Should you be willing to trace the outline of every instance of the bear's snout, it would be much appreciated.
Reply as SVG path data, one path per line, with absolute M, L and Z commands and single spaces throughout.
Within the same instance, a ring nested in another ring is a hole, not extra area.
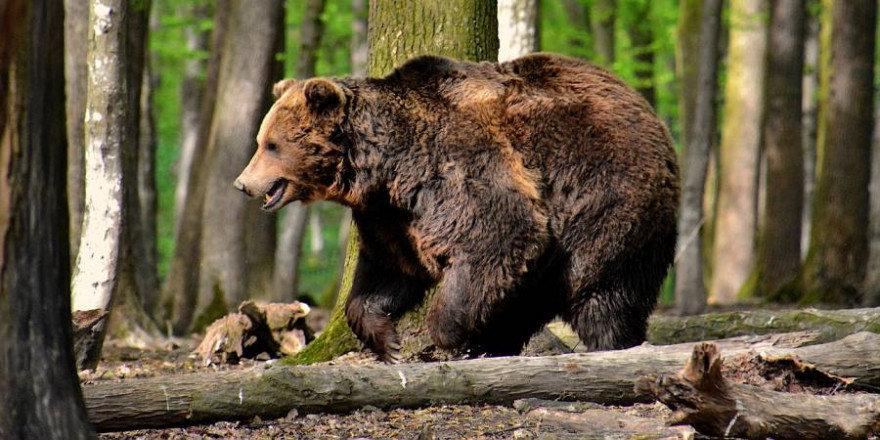
M 239 177 L 234 181 L 233 186 L 237 189 L 242 192 L 249 197 L 253 197 L 249 190 Z

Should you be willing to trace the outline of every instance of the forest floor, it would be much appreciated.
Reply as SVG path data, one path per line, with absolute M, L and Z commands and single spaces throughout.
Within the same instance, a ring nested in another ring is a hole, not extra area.
M 342 414 L 301 414 L 294 410 L 285 417 L 263 420 L 257 417 L 251 420 L 225 422 L 164 429 L 150 429 L 105 433 L 100 434 L 100 439 L 200 439 L 204 438 L 243 439 L 479 439 L 552 439 L 631 438 L 608 435 L 598 430 L 594 433 L 577 430 L 561 423 L 529 415 L 510 406 L 492 405 L 471 406 L 467 405 L 444 405 L 429 408 L 385 410 L 369 406 L 352 413 Z M 251 368 L 264 361 L 244 359 L 237 365 L 207 365 L 192 351 L 200 341 L 200 334 L 190 339 L 177 340 L 179 346 L 173 349 L 141 349 L 124 346 L 112 338 L 105 344 L 103 359 L 96 370 L 80 372 L 80 379 L 85 383 L 104 381 L 123 381 L 138 378 L 178 375 L 197 372 L 238 370 Z M 624 407 L 603 407 L 616 414 L 664 420 L 671 413 L 663 404 L 656 404 Z M 353 353 L 333 361 L 337 363 L 369 364 L 378 362 L 370 353 Z M 749 371 L 746 365 L 732 370 Z

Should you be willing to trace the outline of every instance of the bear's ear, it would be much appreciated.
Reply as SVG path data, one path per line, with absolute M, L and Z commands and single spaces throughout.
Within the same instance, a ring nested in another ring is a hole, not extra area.
M 341 106 L 345 100 L 345 96 L 341 87 L 333 81 L 321 78 L 309 79 L 305 84 L 303 89 L 307 104 L 310 109 L 317 113 L 327 112 Z
M 282 80 L 274 84 L 272 91 L 273 96 L 276 101 L 281 98 L 285 92 L 295 85 L 297 81 L 291 78 Z

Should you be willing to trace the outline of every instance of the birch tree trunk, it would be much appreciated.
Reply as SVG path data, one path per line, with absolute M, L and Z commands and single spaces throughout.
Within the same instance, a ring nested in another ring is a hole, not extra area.
M 592 7 L 589 13 L 590 17 L 590 26 L 593 37 L 595 53 L 597 57 L 596 62 L 601 65 L 611 68 L 615 60 L 615 18 L 616 0 L 594 0 Z
M 875 117 L 872 148 L 870 192 L 869 255 L 867 266 L 863 302 L 864 306 L 873 307 L 880 306 L 880 105 L 875 110 Z
M 494 0 L 404 0 L 397 2 L 369 2 L 369 76 L 374 77 L 384 76 L 396 66 L 417 55 L 432 54 L 473 61 L 496 60 L 498 55 L 497 8 Z M 358 251 L 357 231 L 352 231 L 345 260 L 345 266 L 336 304 L 327 327 L 323 333 L 303 350 L 297 358 L 297 362 L 306 363 L 325 361 L 359 348 L 360 344 L 349 328 L 344 313 L 344 305 L 351 287 Z M 421 328 L 419 315 L 425 313 L 426 308 L 421 307 L 402 317 L 398 327 L 407 339 L 407 328 Z M 406 345 L 418 349 L 425 339 L 412 338 Z M 440 32 L 426 32 L 430 29 L 440 29 Z
M 752 292 L 746 291 L 749 296 L 772 297 L 784 285 L 794 280 L 800 267 L 804 177 L 802 138 L 803 127 L 802 118 L 804 51 L 806 20 L 805 2 L 801 0 L 777 0 L 772 3 L 769 35 L 766 98 L 763 140 L 766 160 L 766 198 L 764 202 L 764 213 L 757 242 L 758 247 Z
M 216 103 L 221 56 L 230 19 L 229 0 L 217 0 L 215 5 L 214 26 L 211 38 L 211 53 L 206 69 L 205 91 L 200 109 L 198 135 L 192 161 L 191 176 L 187 183 L 185 203 L 175 235 L 175 247 L 168 275 L 163 287 L 161 311 L 166 320 L 170 320 L 173 333 L 180 335 L 188 331 L 191 327 L 198 296 L 198 286 L 200 275 L 200 251 L 203 210 L 207 183 L 206 178 L 209 171 L 205 162 L 211 155 L 212 144 L 208 142 L 213 114 Z
M 273 271 L 272 291 L 274 300 L 284 302 L 290 302 L 297 299 L 297 291 L 298 275 L 309 210 L 307 205 L 296 201 L 287 208 L 281 227 L 281 231 L 275 257 L 275 267 Z M 297 78 L 303 79 L 315 76 L 315 68 L 317 60 L 317 54 L 324 28 L 321 16 L 325 7 L 325 0 L 307 0 L 300 29 L 300 44 L 295 73 Z
M 499 49 L 498 62 L 508 61 L 539 50 L 538 46 L 539 40 L 538 36 L 539 0 L 498 0 L 497 10 L 499 37 Z
M 68 146 L 67 157 L 67 187 L 70 227 L 70 244 L 71 262 L 75 261 L 78 251 L 83 219 L 84 205 L 84 123 L 87 82 L 86 48 L 88 21 L 88 0 L 64 0 L 64 14 L 65 36 L 64 40 L 66 117 Z
M 0 40 L 0 341 L 0 439 L 86 439 L 94 437 L 83 402 L 71 348 L 70 315 L 70 270 L 67 208 L 65 191 L 67 151 L 65 139 L 64 68 L 64 18 L 62 1 L 8 0 L 0 3 L 0 22 L 4 23 L 3 36 Z
M 283 13 L 283 3 L 279 0 L 269 0 L 258 8 L 242 0 L 232 0 L 230 6 L 230 21 L 221 64 L 216 104 L 208 139 L 210 156 L 204 163 L 208 168 L 202 223 L 198 304 L 195 311 L 197 329 L 226 313 L 247 297 L 246 241 L 249 227 L 247 211 L 259 208 L 230 188 L 235 176 L 245 167 L 255 148 L 255 139 L 259 124 L 269 103 L 268 91 L 271 86 L 276 42 L 280 29 L 278 17 Z
M 97 364 L 107 327 L 106 323 L 120 279 L 124 207 L 123 170 L 123 146 L 131 142 L 129 131 L 131 127 L 127 112 L 129 95 L 125 66 L 127 62 L 126 39 L 127 2 L 123 0 L 93 0 L 89 8 L 88 80 L 85 127 L 85 208 L 81 241 L 72 281 L 72 307 L 74 312 L 98 311 L 107 314 L 94 328 L 89 338 L 81 342 L 82 350 L 78 353 L 77 363 L 80 368 L 92 368 Z
M 706 305 L 706 297 L 701 250 L 703 237 L 703 202 L 710 149 L 715 136 L 716 126 L 715 102 L 717 89 L 717 72 L 719 36 L 721 28 L 721 0 L 704 0 L 702 4 L 698 66 L 693 125 L 685 150 L 681 207 L 678 222 L 678 241 L 675 294 L 676 312 L 683 315 L 697 314 L 703 311 Z
M 817 148 L 817 184 L 813 204 L 813 221 L 810 249 L 802 271 L 803 301 L 854 305 L 860 301 L 867 261 L 868 191 L 873 113 L 872 91 L 877 19 L 877 2 L 873 0 L 824 0 L 823 5 L 823 45 L 820 97 L 819 130 Z
M 715 217 L 715 235 L 713 247 L 713 272 L 709 301 L 716 304 L 733 304 L 740 289 L 745 283 L 753 268 L 757 219 L 758 177 L 763 106 L 767 29 L 766 16 L 767 0 L 732 0 L 730 14 L 730 41 L 719 169 L 719 186 Z

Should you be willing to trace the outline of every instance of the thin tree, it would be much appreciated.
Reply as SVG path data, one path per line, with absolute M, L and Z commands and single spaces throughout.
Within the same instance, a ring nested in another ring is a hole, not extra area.
M 804 164 L 804 187 L 802 216 L 801 249 L 801 260 L 805 259 L 809 244 L 812 220 L 812 203 L 815 186 L 816 152 L 818 108 L 819 67 L 820 29 L 819 14 L 813 12 L 819 10 L 819 0 L 807 0 L 806 9 L 809 13 L 806 15 L 807 25 L 805 44 L 802 108 L 803 112 L 803 131 L 802 136 Z
M 89 10 L 88 77 L 85 129 L 85 209 L 80 246 L 72 281 L 73 312 L 90 312 L 104 315 L 92 328 L 91 332 L 81 332 L 82 339 L 77 341 L 77 363 L 80 368 L 94 368 L 98 361 L 107 329 L 107 320 L 122 276 L 122 253 L 124 206 L 123 165 L 123 148 L 131 142 L 128 80 L 126 68 L 128 60 L 126 46 L 128 2 L 121 0 L 91 1 Z
M 88 21 L 88 0 L 64 0 L 65 42 L 64 54 L 65 64 L 65 92 L 67 117 L 68 161 L 67 171 L 68 179 L 67 187 L 70 218 L 70 239 L 71 261 L 75 261 L 79 246 L 83 218 L 84 196 L 84 123 L 87 81 L 86 48 Z
M 176 334 L 181 335 L 188 331 L 192 323 L 198 295 L 198 284 L 200 276 L 200 252 L 202 217 L 207 183 L 206 178 L 209 171 L 205 163 L 210 154 L 214 144 L 208 142 L 214 110 L 216 106 L 221 57 L 230 19 L 229 0 L 216 0 L 215 5 L 214 24 L 210 42 L 211 52 L 206 68 L 205 88 L 200 109 L 198 135 L 195 143 L 190 174 L 187 184 L 185 201 L 175 233 L 175 246 L 168 274 L 162 289 L 160 314 L 166 321 L 170 321 L 172 330 Z
M 678 249 L 677 254 L 675 296 L 677 313 L 686 315 L 700 313 L 705 309 L 706 299 L 701 252 L 703 220 L 703 201 L 710 150 L 716 131 L 716 109 L 717 77 L 722 0 L 705 0 L 702 5 L 700 39 L 694 115 L 692 134 L 687 140 L 686 152 L 684 158 L 682 196 L 678 224 Z
M 875 307 L 880 306 L 880 105 L 875 110 L 875 116 L 871 164 L 870 196 L 869 253 L 864 291 L 863 304 L 868 307 Z
M 802 270 L 803 301 L 843 304 L 858 304 L 861 300 L 859 294 L 863 286 L 868 254 L 868 192 L 873 114 L 873 95 L 865 91 L 873 90 L 873 77 L 878 3 L 874 0 L 824 0 L 823 5 L 823 22 L 819 128 L 817 148 L 817 184 L 813 202 L 813 223 L 810 248 Z
M 768 48 L 763 144 L 766 164 L 766 178 L 764 212 L 760 227 L 754 279 L 754 294 L 767 297 L 774 294 L 784 285 L 794 280 L 799 270 L 801 258 L 801 230 L 804 176 L 802 140 L 803 123 L 802 100 L 803 89 L 804 47 L 806 24 L 805 2 L 801 0 L 776 0 L 771 3 L 771 12 Z
M 294 301 L 297 297 L 298 277 L 309 209 L 307 205 L 300 202 L 295 202 L 288 207 L 281 225 L 281 231 L 275 257 L 275 267 L 273 273 L 273 299 L 277 301 L 288 302 Z M 325 7 L 325 0 L 308 0 L 305 4 L 305 8 L 300 28 L 300 41 L 299 54 L 297 59 L 295 77 L 303 79 L 315 76 L 315 71 L 318 51 L 324 30 L 324 25 L 321 17 Z
M 88 420 L 75 370 L 71 344 L 69 287 L 70 275 L 66 181 L 67 148 L 65 139 L 64 58 L 59 52 L 64 46 L 63 2 L 28 0 L 0 1 L 0 22 L 5 24 L 0 46 L 0 158 L 0 267 L 0 366 L 0 439 L 86 439 L 95 437 Z
M 730 4 L 730 30 L 728 64 L 719 162 L 718 196 L 716 204 L 713 251 L 713 267 L 709 301 L 718 304 L 730 304 L 735 302 L 740 289 L 748 278 L 754 264 L 758 192 L 758 177 L 763 106 L 767 31 L 767 0 L 732 0 Z
M 179 158 L 176 165 L 177 177 L 175 189 L 175 202 L 174 206 L 175 220 L 175 235 L 179 229 L 183 216 L 195 154 L 199 139 L 200 121 L 200 115 L 204 98 L 206 85 L 205 76 L 207 61 L 197 56 L 189 56 L 184 63 L 183 76 L 178 93 L 181 105 L 180 118 L 180 139 Z M 188 23 L 184 30 L 187 51 L 193 54 L 208 51 L 211 33 L 202 27 L 200 23 L 210 17 L 209 7 L 204 4 L 192 4 L 182 8 L 182 13 L 187 19 Z
M 508 61 L 538 50 L 539 38 L 538 34 L 539 0 L 498 0 L 499 57 L 498 62 Z
M 616 0 L 594 0 L 589 14 L 590 26 L 593 37 L 595 53 L 599 64 L 609 67 L 613 66 L 615 59 L 615 18 Z
M 694 116 L 695 112 L 698 68 L 698 64 L 700 45 L 700 31 L 702 12 L 702 0 L 681 0 L 679 4 L 679 16 L 676 34 L 676 67 L 677 75 L 680 79 L 680 121 L 682 137 L 683 152 L 687 151 L 687 146 L 692 136 Z M 685 152 L 681 157 L 687 156 Z
M 656 107 L 656 94 L 654 72 L 655 52 L 654 47 L 653 24 L 651 20 L 651 8 L 652 2 L 648 0 L 631 0 L 624 4 L 629 7 L 631 16 L 626 30 L 629 36 L 632 47 L 635 78 L 636 78 L 635 87 L 649 103 L 652 107 Z
M 496 60 L 498 55 L 497 8 L 495 0 L 460 0 L 446 1 L 403 0 L 395 2 L 369 2 L 369 65 L 368 74 L 372 77 L 381 77 L 410 58 L 424 54 L 433 54 L 474 61 Z M 342 283 L 330 321 L 325 331 L 299 355 L 299 362 L 315 362 L 324 361 L 358 348 L 360 344 L 349 328 L 344 313 L 344 305 L 352 284 L 354 271 L 358 258 L 358 239 L 356 231 L 351 231 Z M 420 314 L 424 314 L 426 308 L 420 308 L 403 317 L 397 328 L 405 333 L 407 328 L 420 328 Z M 441 32 L 426 32 L 430 29 L 441 29 Z
M 248 238 L 248 211 L 258 207 L 230 188 L 233 180 L 246 165 L 256 146 L 255 141 L 260 122 L 269 103 L 269 93 L 275 61 L 275 52 L 283 11 L 283 1 L 270 0 L 256 7 L 244 0 L 232 0 L 229 7 L 230 23 L 223 50 L 216 102 L 209 135 L 210 155 L 201 166 L 208 166 L 202 220 L 199 284 L 199 297 L 195 312 L 197 328 L 226 313 L 247 298 L 248 272 L 246 265 L 246 242 Z

